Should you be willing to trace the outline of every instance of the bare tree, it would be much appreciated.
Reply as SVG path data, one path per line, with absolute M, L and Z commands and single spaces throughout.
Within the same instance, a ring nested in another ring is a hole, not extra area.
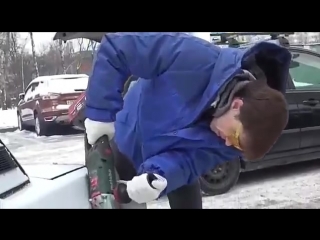
M 0 106 L 4 106 L 4 98 L 6 94 L 6 84 L 4 76 L 4 61 L 5 43 L 5 32 L 0 32 Z
M 61 60 L 61 64 L 63 71 L 64 74 L 66 74 L 65 60 L 64 55 L 64 47 L 63 42 L 60 38 L 59 43 L 59 51 Z
M 4 54 L 3 59 L 2 65 L 3 67 L 3 84 L 4 82 L 3 91 L 3 102 L 2 109 L 6 111 L 8 103 L 7 105 L 8 100 L 7 95 L 7 83 L 8 85 L 10 80 L 9 77 L 9 67 L 10 61 L 9 63 L 10 51 L 10 32 L 6 32 L 5 41 L 5 46 L 3 49 Z
M 90 42 L 92 50 L 92 58 L 93 60 L 95 55 L 97 44 L 97 42 L 92 40 L 90 40 Z
M 33 33 L 31 32 L 29 32 L 30 36 L 32 50 L 32 54 L 33 58 L 34 66 L 36 77 L 40 76 L 39 75 L 39 73 L 37 61 L 35 49 L 34 39 L 33 37 Z
M 33 35 L 29 31 L 27 39 L 20 39 L 20 34 L 16 32 L 0 32 L 0 107 L 6 108 L 16 105 L 19 100 L 17 95 L 26 89 L 25 88 L 35 76 L 62 74 L 64 72 L 73 73 L 77 73 L 76 69 L 78 68 L 78 72 L 90 67 L 91 54 L 95 56 L 96 43 L 81 39 L 78 40 L 79 46 L 76 46 L 76 41 L 70 41 L 63 45 L 62 52 L 59 41 L 53 41 L 42 46 L 35 51 Z M 29 35 L 31 42 L 31 48 L 32 52 L 26 51 L 25 48 L 29 42 Z
M 15 32 L 10 32 L 10 39 L 11 43 L 10 48 L 10 56 L 13 61 L 15 61 L 16 60 L 18 47 L 17 42 L 17 33 Z
M 78 58 L 76 59 L 78 59 L 77 66 L 77 70 L 76 68 L 77 73 L 79 73 L 83 60 L 83 53 L 89 51 L 91 45 L 91 41 L 86 41 L 85 43 L 83 38 L 80 39 L 77 39 L 79 50 L 77 54 Z
M 83 48 L 83 43 L 84 39 L 82 37 L 81 39 L 77 39 L 78 43 L 79 50 L 78 55 L 78 60 L 77 64 L 76 71 L 78 74 L 82 63 L 82 53 L 84 49 Z
M 76 73 L 75 69 L 77 68 L 73 66 L 75 65 L 75 63 L 77 60 L 77 58 L 75 58 L 75 53 L 73 43 L 72 41 L 68 41 L 65 46 L 64 57 L 65 63 L 67 67 L 66 68 L 66 74 L 68 71 L 73 74 Z
M 11 32 L 11 48 L 10 52 L 11 60 L 11 71 L 15 78 L 15 82 L 16 90 L 23 91 L 24 91 L 25 87 L 24 65 L 24 58 L 26 54 L 25 52 L 25 48 L 28 42 L 28 37 L 24 38 L 25 39 L 20 39 L 18 34 L 15 32 Z
M 6 99 L 6 84 L 4 72 L 4 66 L 5 62 L 4 59 L 4 55 L 2 54 L 0 54 L 1 73 L 0 74 L 0 105 L 4 111 L 6 108 L 6 103 L 5 105 Z

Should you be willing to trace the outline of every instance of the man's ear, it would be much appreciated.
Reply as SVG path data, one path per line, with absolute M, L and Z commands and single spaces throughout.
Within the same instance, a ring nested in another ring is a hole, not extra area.
M 243 103 L 243 100 L 240 98 L 236 98 L 232 101 L 231 108 L 233 110 L 238 110 L 242 107 Z

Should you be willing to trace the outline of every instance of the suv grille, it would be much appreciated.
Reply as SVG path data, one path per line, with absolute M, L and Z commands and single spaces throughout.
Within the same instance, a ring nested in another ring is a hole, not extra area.
M 3 145 L 0 144 L 0 174 L 2 174 L 17 167 L 16 163 L 15 162 L 8 151 L 6 149 Z

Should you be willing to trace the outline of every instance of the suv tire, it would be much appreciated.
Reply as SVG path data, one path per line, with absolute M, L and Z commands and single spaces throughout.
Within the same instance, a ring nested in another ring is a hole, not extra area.
M 35 115 L 35 131 L 38 137 L 39 136 L 46 136 L 48 133 L 48 127 L 44 121 L 43 121 L 39 115 Z
M 26 129 L 25 125 L 23 123 L 21 115 L 19 113 L 17 114 L 18 124 L 18 128 L 21 132 L 22 131 Z
M 212 170 L 208 173 L 203 175 L 200 179 L 201 191 L 202 189 L 203 194 L 209 196 L 220 195 L 225 193 L 229 191 L 237 182 L 240 174 L 241 166 L 240 159 L 236 159 L 238 160 L 234 160 L 226 162 L 218 166 L 214 169 Z

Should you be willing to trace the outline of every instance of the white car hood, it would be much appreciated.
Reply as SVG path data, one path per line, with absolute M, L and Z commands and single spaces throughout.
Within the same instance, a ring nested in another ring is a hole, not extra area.
M 34 178 L 39 178 L 43 179 L 52 180 L 61 176 L 67 174 L 76 170 L 85 167 L 82 165 L 71 165 L 51 164 L 53 165 L 46 164 L 40 165 L 37 164 L 33 165 L 24 165 L 22 166 L 25 171 L 28 175 L 29 177 Z

